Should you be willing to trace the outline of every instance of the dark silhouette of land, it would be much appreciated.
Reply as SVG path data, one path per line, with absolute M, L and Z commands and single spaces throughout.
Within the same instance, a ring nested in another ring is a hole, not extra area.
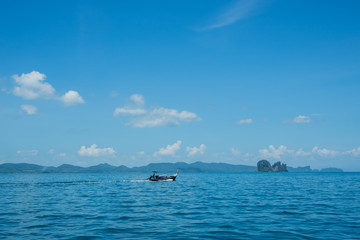
M 42 166 L 34 164 L 22 163 L 6 163 L 0 165 L 0 173 L 117 173 L 140 172 L 151 172 L 155 170 L 161 172 L 174 172 L 178 169 L 182 172 L 196 173 L 199 172 L 222 172 L 226 173 L 247 172 L 257 172 L 257 166 L 240 165 L 236 165 L 224 163 L 210 163 L 198 162 L 192 163 L 178 162 L 176 163 L 152 163 L 146 166 L 136 167 L 130 168 L 123 165 L 119 166 L 113 166 L 106 163 L 88 167 L 82 167 L 66 164 L 61 165 L 57 167 L 47 166 Z M 295 168 L 291 167 L 287 167 L 287 172 L 341 172 L 344 170 L 337 168 L 326 168 L 319 170 L 312 170 L 309 165 L 305 167 L 299 167 Z
M 269 161 L 265 160 L 259 160 L 257 164 L 257 172 L 288 172 L 286 164 L 282 163 L 279 161 L 271 165 Z

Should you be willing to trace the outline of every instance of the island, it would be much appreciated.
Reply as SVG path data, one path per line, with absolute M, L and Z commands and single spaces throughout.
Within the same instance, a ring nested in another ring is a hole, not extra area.
M 279 161 L 271 165 L 269 161 L 265 160 L 260 160 L 257 164 L 257 172 L 288 172 L 286 164 L 282 163 Z
M 341 172 L 344 170 L 337 168 L 325 168 L 318 170 L 309 168 L 311 166 L 299 167 L 289 167 L 281 162 L 277 162 L 272 165 L 266 160 L 262 160 L 258 162 L 257 166 L 239 165 L 224 163 L 209 163 L 201 162 L 187 163 L 183 162 L 169 163 L 151 163 L 145 166 L 133 167 L 131 168 L 123 165 L 119 166 L 113 166 L 106 163 L 100 164 L 95 166 L 85 167 L 76 166 L 68 164 L 64 164 L 57 167 L 49 166 L 44 166 L 26 163 L 8 163 L 0 164 L 0 173 L 119 173 L 142 172 L 151 172 L 155 170 L 161 172 L 175 172 L 178 170 L 183 173 L 188 172 L 186 173 L 217 172 L 219 173 L 224 172 L 228 173 L 247 172 L 308 172 L 306 173 L 315 172 Z

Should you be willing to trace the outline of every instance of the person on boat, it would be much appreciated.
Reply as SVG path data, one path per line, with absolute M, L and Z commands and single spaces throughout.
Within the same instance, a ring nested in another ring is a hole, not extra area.
M 153 175 L 151 177 L 150 175 L 150 180 L 155 180 L 153 181 L 158 180 L 159 176 L 157 174 L 156 176 L 156 171 L 153 171 Z

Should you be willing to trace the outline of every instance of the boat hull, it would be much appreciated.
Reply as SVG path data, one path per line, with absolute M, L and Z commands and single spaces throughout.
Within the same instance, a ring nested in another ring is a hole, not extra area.
M 179 171 L 179 169 L 176 174 L 169 176 L 157 176 L 156 178 L 152 176 L 151 176 L 147 179 L 152 182 L 165 181 L 175 181 Z

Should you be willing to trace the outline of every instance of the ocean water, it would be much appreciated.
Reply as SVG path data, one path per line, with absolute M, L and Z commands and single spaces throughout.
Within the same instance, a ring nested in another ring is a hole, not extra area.
M 360 173 L 228 173 L 206 173 L 188 174 L 180 172 L 176 182 L 145 182 L 146 174 L 0 174 L 0 239 L 184 239 L 360 239 Z

